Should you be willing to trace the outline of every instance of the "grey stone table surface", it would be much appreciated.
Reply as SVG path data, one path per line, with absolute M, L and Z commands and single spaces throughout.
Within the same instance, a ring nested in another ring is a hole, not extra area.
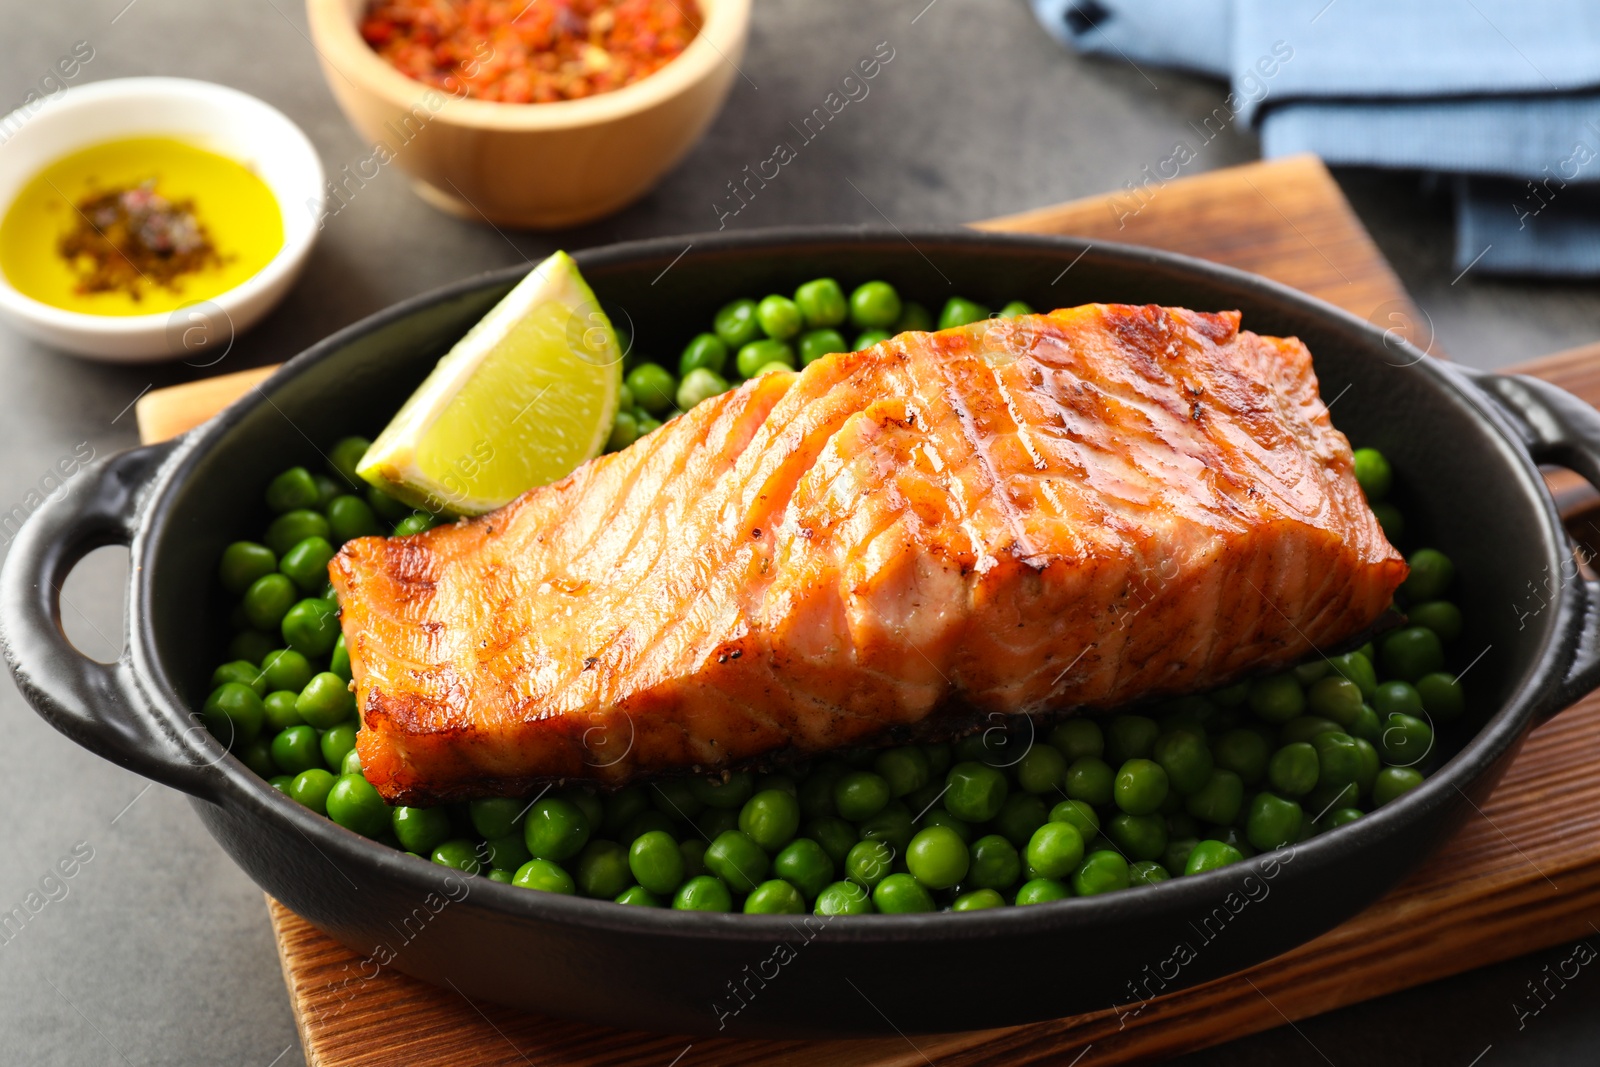
M 1016 0 L 757 0 L 751 43 L 728 105 L 702 143 L 650 196 L 610 220 L 560 235 L 509 234 L 439 215 L 414 197 L 400 174 L 386 170 L 327 225 L 306 273 L 284 304 L 213 369 L 222 372 L 283 359 L 326 334 L 402 297 L 555 249 L 716 228 L 715 204 L 729 179 L 767 154 L 790 120 L 809 111 L 855 60 L 887 40 L 896 56 L 871 88 L 729 225 L 739 228 L 826 221 L 952 224 L 1110 190 L 1136 175 L 1221 101 L 1220 84 L 1116 61 L 1078 60 L 1045 38 Z M 180 796 L 88 755 L 34 717 L 8 678 L 0 682 L 0 913 L 38 891 L 49 900 L 19 931 L 0 931 L 0 1064 L 219 1064 L 287 1067 L 302 1061 L 260 893 L 212 844 Z M 318 71 L 297 0 L 51 0 L 2 0 L 0 4 L 0 111 L 9 111 L 77 41 L 95 49 L 79 81 L 148 74 L 184 75 L 233 85 L 280 107 L 306 130 L 331 173 L 370 154 L 337 111 Z M 1568 954 L 1559 948 L 1192 1055 L 1193 1064 L 1566 1063 L 1600 1058 L 1600 977 L 1582 976 L 1521 1025 L 1514 1007 L 1544 966 Z M 1412 176 L 1341 173 L 1348 195 L 1457 360 L 1492 367 L 1600 338 L 1600 293 L 1593 284 L 1495 281 L 1451 270 L 1448 203 Z M 136 443 L 130 403 L 144 390 L 198 374 L 185 366 L 119 368 L 74 361 L 0 330 L 0 512 L 21 500 L 57 459 L 85 443 L 104 456 Z M 106 548 L 88 559 L 66 584 L 65 626 L 83 651 L 111 659 L 121 646 L 124 552 Z M 1189 169 L 1213 169 L 1255 158 L 1254 139 L 1237 131 L 1210 143 Z M 59 861 L 74 854 L 74 877 L 50 879 Z

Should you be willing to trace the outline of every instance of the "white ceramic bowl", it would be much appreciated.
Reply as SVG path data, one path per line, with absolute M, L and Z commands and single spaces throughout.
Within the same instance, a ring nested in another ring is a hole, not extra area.
M 95 359 L 123 362 L 215 357 L 281 300 L 298 275 L 317 236 L 324 195 L 324 172 L 315 150 L 302 131 L 278 110 L 245 93 L 212 83 L 178 78 L 142 77 L 93 82 L 65 90 L 33 114 L 21 109 L 4 122 L 16 132 L 0 146 L 0 217 L 24 185 L 43 168 L 71 152 L 123 136 L 174 136 L 252 167 L 274 193 L 283 218 L 284 244 L 275 257 L 251 278 L 213 298 L 170 312 L 130 316 L 101 316 L 63 310 L 22 295 L 0 274 L 0 316 L 21 332 L 51 346 Z

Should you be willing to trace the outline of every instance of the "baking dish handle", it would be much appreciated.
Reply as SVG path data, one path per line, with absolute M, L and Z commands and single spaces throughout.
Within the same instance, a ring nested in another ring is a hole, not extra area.
M 99 755 L 154 780 L 203 798 L 214 799 L 218 784 L 207 753 L 221 748 L 207 743 L 198 720 L 186 731 L 161 720 L 134 678 L 131 637 L 118 661 L 104 664 L 86 657 L 69 643 L 60 623 L 61 585 L 76 564 L 93 549 L 112 544 L 131 545 L 140 522 L 142 498 L 176 444 L 169 442 L 121 453 L 82 473 L 65 494 L 47 500 L 22 523 L 0 576 L 0 640 L 17 685 L 30 704 L 59 731 Z
M 1535 462 L 1568 468 L 1600 490 L 1600 411 L 1563 389 L 1534 377 L 1466 372 L 1469 378 L 1511 425 Z M 1578 596 L 1568 621 L 1573 640 L 1572 660 L 1560 685 L 1538 716 L 1542 719 L 1564 709 L 1600 685 L 1600 582 L 1581 579 L 1574 583 Z

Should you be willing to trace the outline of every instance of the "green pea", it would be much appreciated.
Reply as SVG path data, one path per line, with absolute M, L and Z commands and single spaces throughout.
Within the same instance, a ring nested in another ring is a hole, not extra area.
M 257 662 L 278 645 L 278 639 L 254 629 L 247 629 L 235 635 L 228 645 L 228 654 L 231 659 Z
M 1186 797 L 1202 788 L 1210 779 L 1214 764 L 1214 758 L 1203 734 L 1187 728 L 1166 730 L 1157 740 L 1153 753 L 1153 759 L 1164 771 L 1172 789 Z
M 876 886 L 892 872 L 895 851 L 891 845 L 882 840 L 863 840 L 852 846 L 844 862 L 845 878 L 870 889 Z
M 1378 450 L 1369 448 L 1356 449 L 1353 455 L 1353 464 L 1354 474 L 1368 501 L 1373 502 L 1381 501 L 1388 493 L 1392 483 L 1392 470 L 1388 461 Z
M 447 840 L 436 847 L 431 856 L 433 862 L 470 875 L 483 873 L 484 865 L 477 843 L 467 838 L 455 838 Z M 517 884 L 515 877 L 512 884 Z
M 1381 767 L 1381 760 L 1376 747 L 1365 739 L 1356 738 L 1356 745 L 1362 759 L 1362 771 L 1356 783 L 1359 793 L 1363 795 L 1369 794 L 1377 773 Z M 1431 731 L 1429 737 L 1431 743 Z
M 839 284 L 831 278 L 821 278 L 802 284 L 795 292 L 794 301 L 801 312 L 807 328 L 831 327 L 840 325 L 845 321 L 849 311 L 847 300 Z
M 1413 604 L 1439 599 L 1448 591 L 1454 577 L 1454 566 L 1451 560 L 1441 552 L 1431 548 L 1423 548 L 1412 554 L 1407 561 L 1411 572 L 1400 587 L 1400 592 Z
M 370 838 L 378 838 L 391 824 L 389 809 L 375 788 L 359 775 L 340 775 L 325 796 L 326 815 L 339 825 Z M 304 774 L 314 774 L 319 772 L 308 771 Z
M 926 753 L 914 745 L 883 750 L 874 760 L 874 771 L 887 782 L 891 796 L 902 797 L 926 786 L 931 779 L 931 767 Z
M 842 335 L 836 330 L 829 328 L 808 331 L 801 335 L 797 343 L 798 353 L 801 365 L 807 366 L 826 355 L 851 351 Z
M 619 410 L 615 416 L 605 447 L 606 452 L 620 451 L 633 443 L 640 435 L 638 423 L 634 415 L 626 410 Z
M 713 330 L 730 350 L 734 350 L 761 337 L 761 327 L 757 314 L 757 306 L 753 300 L 739 299 L 725 305 L 714 315 Z
M 287 796 L 289 786 L 292 782 L 292 776 L 280 774 L 272 776 L 268 780 L 268 784 Z
M 1198 839 L 1191 837 L 1176 839 L 1169 839 L 1167 847 L 1163 852 L 1160 863 L 1167 871 L 1180 874 L 1185 870 L 1188 857 L 1198 843 Z
M 1239 849 L 1230 844 L 1215 840 L 1203 840 L 1196 845 L 1189 855 L 1183 873 L 1187 875 L 1198 874 L 1241 862 L 1245 858 Z
M 297 601 L 282 617 L 280 629 L 285 645 L 311 658 L 326 656 L 330 653 L 339 635 L 338 606 L 331 600 L 314 597 Z
M 870 914 L 876 911 L 869 890 L 854 882 L 840 881 L 828 885 L 817 896 L 814 913 L 821 916 Z
M 254 740 L 260 733 L 266 715 L 262 699 L 250 685 L 238 682 L 226 682 L 214 690 L 208 697 L 201 710 L 201 718 L 206 727 L 218 741 L 230 748 L 239 748 Z
M 1272 723 L 1285 723 L 1301 714 L 1305 707 L 1305 696 L 1299 681 L 1291 671 L 1265 676 L 1254 680 L 1248 700 L 1250 708 L 1259 718 Z
M 1032 746 L 1016 764 L 1014 772 L 1018 785 L 1026 794 L 1057 794 L 1065 783 L 1068 761 L 1057 748 L 1047 744 L 1037 744 Z
M 1301 806 L 1295 800 L 1279 797 L 1269 792 L 1262 792 L 1255 797 L 1250 805 L 1245 835 L 1253 847 L 1265 851 L 1283 847 L 1298 840 L 1304 816 Z
M 742 892 L 749 892 L 765 880 L 770 869 L 770 861 L 765 851 L 747 834 L 738 830 L 728 830 L 715 837 L 707 848 L 705 855 L 706 869 L 733 889 Z
M 675 839 L 681 824 L 653 808 L 641 813 L 620 830 L 607 830 L 608 836 L 614 836 L 625 844 L 630 844 L 645 834 L 656 831 L 666 832 Z
M 274 761 L 283 773 L 291 775 L 322 766 L 320 737 L 316 729 L 308 725 L 288 727 L 270 741 L 270 748 Z
M 1279 733 L 1280 744 L 1290 744 L 1304 741 L 1308 742 L 1320 734 L 1331 732 L 1342 732 L 1343 728 L 1334 721 L 1311 715 L 1302 715 L 1285 724 Z
M 801 813 L 797 799 L 789 793 L 774 788 L 754 794 L 743 806 L 738 815 L 737 826 L 767 852 L 777 852 L 794 837 L 800 825 Z
M 879 839 L 888 842 L 898 854 L 902 854 L 916 830 L 911 812 L 902 801 L 895 800 L 886 805 L 880 812 L 856 823 L 861 839 Z
M 1335 672 L 1353 682 L 1359 687 L 1364 699 L 1372 700 L 1377 688 L 1377 677 L 1370 658 L 1360 651 L 1356 651 L 1332 657 L 1328 661 Z
M 1443 665 L 1444 659 L 1443 647 L 1438 635 L 1426 627 L 1411 626 L 1386 635 L 1380 647 L 1380 660 L 1386 672 L 1409 682 L 1414 682 L 1427 674 L 1438 672 Z
M 849 296 L 850 322 L 859 329 L 887 329 L 898 321 L 902 312 L 902 301 L 894 287 L 884 281 L 869 281 L 857 287 Z
M 946 777 L 947 790 L 943 802 L 945 809 L 957 817 L 973 823 L 986 822 L 998 814 L 1007 796 L 1008 788 L 1005 776 L 997 769 L 975 761 L 965 761 L 952 767 Z
M 824 816 L 809 821 L 803 829 L 804 836 L 817 841 L 836 865 L 843 865 L 849 852 L 860 838 L 853 824 L 834 816 Z
M 1231 824 L 1237 817 L 1244 800 L 1244 784 L 1240 776 L 1235 772 L 1218 767 L 1214 768 L 1205 785 L 1187 797 L 1185 803 L 1187 812 L 1197 819 L 1219 825 Z
M 1422 699 L 1417 689 L 1410 683 L 1403 681 L 1389 681 L 1380 685 L 1374 697 L 1373 703 L 1377 714 L 1386 717 L 1391 714 L 1402 714 L 1416 716 L 1421 716 L 1424 711 Z
M 1111 717 L 1105 725 L 1105 760 L 1117 767 L 1131 759 L 1147 759 L 1151 757 L 1160 734 L 1160 726 L 1148 716 L 1123 714 Z
M 679 850 L 683 858 L 685 878 L 693 878 L 705 874 L 704 854 L 707 848 L 707 842 L 699 838 L 692 838 L 679 841 Z
M 1100 832 L 1100 818 L 1092 806 L 1080 800 L 1067 799 L 1059 802 L 1049 812 L 1049 821 L 1069 823 L 1077 828 L 1085 841 L 1093 839 Z
M 332 446 L 327 456 L 330 472 L 350 486 L 358 486 L 362 484 L 356 469 L 372 443 L 366 439 L 355 435 L 341 439 Z
M 1359 808 L 1349 807 L 1336 809 L 1325 816 L 1324 821 L 1328 829 L 1333 829 L 1353 822 L 1362 817 L 1364 813 Z
M 968 882 L 975 887 L 1002 890 L 1013 886 L 1022 875 L 1022 857 L 1018 849 L 1007 839 L 997 834 L 991 834 L 978 839 L 969 847 L 969 867 Z
M 1242 681 L 1214 691 L 1210 695 L 1211 700 L 1220 707 L 1227 708 L 1236 708 L 1244 705 L 1247 701 L 1250 687 L 1248 681 Z
M 1084 857 L 1084 839 L 1076 827 L 1067 822 L 1047 822 L 1038 828 L 1027 843 L 1024 856 L 1030 870 L 1036 875 L 1062 880 L 1072 874 Z
M 1420 772 L 1410 767 L 1392 767 L 1384 767 L 1376 776 L 1371 791 L 1374 806 L 1383 806 L 1407 792 L 1421 785 L 1424 779 Z
M 970 844 L 976 835 L 972 825 L 939 807 L 931 807 L 924 815 L 920 822 L 922 828 L 940 826 L 951 829 L 966 843 Z
M 269 692 L 287 690 L 297 692 L 304 688 L 314 675 L 311 666 L 304 654 L 291 649 L 278 649 L 271 652 L 261 660 L 261 675 Z
M 412 536 L 426 531 L 436 525 L 436 517 L 424 511 L 417 510 L 400 520 L 393 529 L 393 536 L 400 537 Z
M 1012 301 L 1004 305 L 997 314 L 998 318 L 1010 320 L 1027 315 L 1035 314 L 1034 309 L 1024 301 Z
M 1166 798 L 1170 787 L 1168 775 L 1161 765 L 1149 759 L 1130 759 L 1122 765 L 1116 775 L 1113 792 L 1114 801 L 1122 811 L 1135 815 L 1151 814 L 1159 809 Z
M 1433 732 L 1428 723 L 1417 717 L 1400 713 L 1392 713 L 1385 719 L 1383 732 L 1379 742 L 1384 760 L 1390 764 L 1400 766 L 1417 766 L 1428 756 L 1433 746 Z
M 1360 778 L 1362 765 L 1360 751 L 1353 737 L 1344 733 L 1330 732 L 1318 735 L 1310 741 L 1319 759 L 1320 770 L 1318 784 L 1322 786 L 1339 787 L 1357 782 Z
M 1332 675 L 1321 679 L 1312 685 L 1307 695 L 1307 710 L 1312 714 L 1328 719 L 1344 727 L 1350 726 L 1358 714 L 1363 702 L 1363 695 L 1358 685 L 1341 675 Z
M 1120 854 L 1109 850 L 1100 850 L 1087 855 L 1072 874 L 1072 888 L 1077 896 L 1092 896 L 1128 888 L 1130 884 L 1129 864 Z
M 1430 673 L 1417 680 L 1415 686 L 1423 707 L 1429 717 L 1436 723 L 1449 721 L 1459 716 L 1465 709 L 1464 691 L 1458 681 L 1446 673 Z
M 743 346 L 738 350 L 735 359 L 736 367 L 741 376 L 748 378 L 757 376 L 760 369 L 771 363 L 779 363 L 791 369 L 796 365 L 793 348 L 784 341 L 762 339 Z
M 274 733 L 298 725 L 305 725 L 296 708 L 298 692 L 289 690 L 278 690 L 268 693 L 263 700 L 265 715 L 265 726 Z
M 353 748 L 345 753 L 338 768 L 340 774 L 362 774 L 362 769 L 358 749 Z
M 1018 906 L 1023 906 L 1053 902 L 1069 898 L 1072 893 L 1068 886 L 1057 880 L 1044 877 L 1036 877 L 1023 884 L 1017 891 L 1015 901 Z
M 474 830 L 481 836 L 487 839 L 502 837 L 515 833 L 521 833 L 524 802 L 511 798 L 478 798 L 470 801 L 467 806 L 469 818 Z
M 412 507 L 392 497 L 373 486 L 368 485 L 363 493 L 364 499 L 377 516 L 389 522 L 397 521 L 412 513 Z
M 628 860 L 628 851 L 617 842 L 606 840 L 590 840 L 572 863 L 572 872 L 575 884 L 580 893 L 591 898 L 612 900 L 632 884 L 633 879 Z
M 835 871 L 835 862 L 821 844 L 808 838 L 798 838 L 787 845 L 773 860 L 773 874 L 795 886 L 808 899 L 815 899 L 833 879 Z
M 1405 524 L 1402 512 L 1391 503 L 1383 502 L 1372 505 L 1373 514 L 1378 520 L 1381 528 L 1391 544 L 1397 544 L 1404 538 Z
M 1115 775 L 1110 766 L 1104 760 L 1094 757 L 1080 757 L 1069 764 L 1066 774 L 1064 790 L 1068 797 L 1099 806 L 1111 803 L 1113 796 Z
M 952 902 L 950 910 L 958 912 L 990 909 L 1004 906 L 1005 902 L 1003 897 L 993 889 L 978 889 L 961 894 Z
M 260 630 L 276 631 L 287 614 L 295 604 L 300 594 L 291 580 L 285 575 L 275 573 L 261 577 L 251 584 L 244 594 L 242 604 L 244 613 L 252 626 Z
M 317 506 L 319 495 L 318 488 L 311 474 L 306 468 L 297 466 L 281 473 L 271 480 L 266 490 L 265 497 L 267 505 L 274 513 L 283 513 L 298 509 L 308 509 Z
M 237 753 L 242 762 L 254 773 L 265 780 L 277 775 L 278 769 L 271 756 L 269 742 L 263 738 L 259 737 L 240 748 Z
M 395 837 L 406 851 L 427 855 L 449 838 L 452 828 L 447 811 L 443 808 L 423 808 L 403 806 L 395 806 L 389 813 L 390 827 Z
M 326 730 L 321 736 L 319 745 L 325 765 L 333 769 L 341 767 L 346 754 L 354 750 L 356 741 L 357 727 L 353 722 L 345 722 Z
M 927 744 L 920 746 L 928 758 L 931 775 L 930 782 L 936 786 L 940 783 L 954 761 L 953 756 L 953 747 L 948 743 L 940 742 Z
M 350 661 L 344 636 L 341 632 L 330 655 L 329 672 L 333 673 L 347 682 L 352 680 Z
M 303 806 L 319 814 L 327 815 L 327 801 L 336 782 L 335 776 L 323 768 L 311 768 L 298 773 L 291 782 L 288 789 L 288 795 Z
M 1103 757 L 1105 747 L 1104 735 L 1098 723 L 1086 718 L 1073 718 L 1056 725 L 1048 735 L 1048 743 L 1062 753 L 1069 762 L 1086 757 Z
M 1364 739 L 1370 742 L 1375 742 L 1380 736 L 1382 730 L 1378 714 L 1370 705 L 1363 704 L 1354 721 L 1345 731 L 1359 739 Z
M 615 898 L 615 903 L 632 906 L 655 907 L 664 907 L 663 901 L 659 897 L 638 884 L 625 890 Z
M 1043 799 L 1037 796 L 1021 793 L 1009 794 L 992 823 L 992 828 L 1020 848 L 1025 845 L 1037 829 L 1048 821 L 1048 809 Z
M 750 892 L 743 905 L 744 914 L 769 914 L 773 915 L 790 914 L 805 914 L 807 910 L 804 898 L 796 888 L 787 882 L 779 879 L 774 879 L 762 883 Z
M 906 853 L 907 869 L 921 884 L 931 889 L 941 890 L 955 886 L 965 878 L 971 863 L 967 845 L 956 832 L 947 827 L 933 826 L 919 831 L 912 839 Z
M 1425 627 L 1435 633 L 1442 642 L 1448 643 L 1459 639 L 1463 629 L 1463 618 L 1460 609 L 1450 601 L 1434 600 L 1413 606 L 1407 610 L 1408 620 L 1415 625 Z
M 257 580 L 276 571 L 277 567 L 277 556 L 264 545 L 246 541 L 238 541 L 227 546 L 224 550 L 219 564 L 218 577 L 223 587 L 232 594 L 241 595 Z
M 356 538 L 381 534 L 381 527 L 377 517 L 367 502 L 357 496 L 347 494 L 334 497 L 325 507 L 330 530 L 329 540 L 337 545 Z
M 1261 734 L 1249 729 L 1234 729 L 1227 731 L 1212 744 L 1213 757 L 1216 767 L 1234 772 L 1246 786 L 1258 783 L 1266 773 L 1271 747 Z
M 310 537 L 320 537 L 326 539 L 331 531 L 326 518 L 319 512 L 307 509 L 296 509 L 280 514 L 268 527 L 264 540 L 269 549 L 281 557 L 297 544 Z
M 1171 879 L 1172 875 L 1163 865 L 1155 861 L 1137 861 L 1129 865 L 1129 883 L 1131 887 L 1137 887 L 1158 884 Z
M 706 807 L 737 811 L 754 795 L 754 776 L 746 771 L 728 772 L 725 778 L 696 777 L 688 780 L 688 789 L 694 800 L 694 808 Z M 684 817 L 689 817 L 693 812 L 687 812 Z
M 989 318 L 989 309 L 981 304 L 959 297 L 952 297 L 944 304 L 937 322 L 938 329 L 943 330 L 962 326 Z
M 539 859 L 560 862 L 578 854 L 589 840 L 591 825 L 587 815 L 577 805 L 566 799 L 551 797 L 537 801 L 530 809 L 524 823 L 525 843 L 531 855 Z
M 267 680 L 263 671 L 252 662 L 247 660 L 238 660 L 223 664 L 214 671 L 210 682 L 213 689 L 229 682 L 237 682 L 248 686 L 259 696 L 264 696 L 268 689 Z
M 552 797 L 569 802 L 583 812 L 591 831 L 601 823 L 604 815 L 603 803 L 593 790 L 584 786 L 570 786 L 555 793 Z
M 626 377 L 626 385 L 635 398 L 636 405 L 641 409 L 654 415 L 661 415 L 672 409 L 676 401 L 678 382 L 670 372 L 656 363 L 642 363 L 630 371 Z
M 774 294 L 762 299 L 756 309 L 757 320 L 763 332 L 770 338 L 781 341 L 785 341 L 799 334 L 803 325 L 803 317 L 798 306 L 786 296 Z
M 1288 744 L 1278 750 L 1273 754 L 1268 771 L 1268 780 L 1274 789 L 1287 796 L 1300 797 L 1310 793 L 1319 782 L 1321 770 L 1317 750 L 1308 742 L 1301 741 Z
M 1104 834 L 1126 856 L 1131 860 L 1159 858 L 1165 850 L 1169 836 L 1163 819 L 1158 815 L 1134 815 L 1120 812 L 1105 823 Z
M 703 368 L 720 375 L 724 374 L 729 354 L 729 349 L 725 342 L 714 333 L 702 333 L 695 336 L 685 347 L 680 355 L 679 368 L 679 376 L 685 376 L 693 370 Z
M 577 887 L 573 878 L 564 868 L 548 860 L 535 858 L 528 861 L 518 868 L 512 880 L 513 885 L 523 888 L 566 895 L 576 895 Z
M 886 914 L 904 914 L 928 912 L 935 910 L 934 902 L 927 889 L 915 877 L 906 873 L 890 874 L 873 889 L 872 898 L 878 912 Z
M 852 347 L 852 351 L 863 351 L 890 339 L 893 335 L 885 330 L 867 330 L 857 334 Z
M 715 373 L 700 367 L 684 377 L 678 387 L 675 399 L 678 407 L 685 411 L 689 410 L 704 401 L 727 391 L 729 387 L 727 380 Z
M 305 593 L 313 593 L 323 588 L 328 582 L 328 563 L 334 555 L 334 548 L 324 537 L 310 537 L 293 546 L 283 557 L 279 566 L 281 572 L 287 576 Z
M 313 677 L 297 698 L 295 708 L 299 716 L 307 723 L 320 729 L 329 729 L 349 719 L 355 713 L 355 700 L 345 681 L 330 672 L 323 672 Z
M 926 307 L 919 303 L 907 301 L 903 302 L 901 315 L 892 328 L 897 333 L 912 331 L 930 331 L 934 329 L 934 321 L 931 314 Z

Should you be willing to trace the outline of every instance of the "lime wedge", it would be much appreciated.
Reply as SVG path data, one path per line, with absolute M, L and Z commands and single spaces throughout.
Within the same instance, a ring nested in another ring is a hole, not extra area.
M 622 382 L 622 351 L 612 326 L 570 256 L 559 251 L 540 264 L 450 350 L 382 432 L 356 467 L 365 480 L 403 501 L 437 514 L 474 515 L 502 506 L 530 488 L 558 480 L 601 451 L 611 432 Z

